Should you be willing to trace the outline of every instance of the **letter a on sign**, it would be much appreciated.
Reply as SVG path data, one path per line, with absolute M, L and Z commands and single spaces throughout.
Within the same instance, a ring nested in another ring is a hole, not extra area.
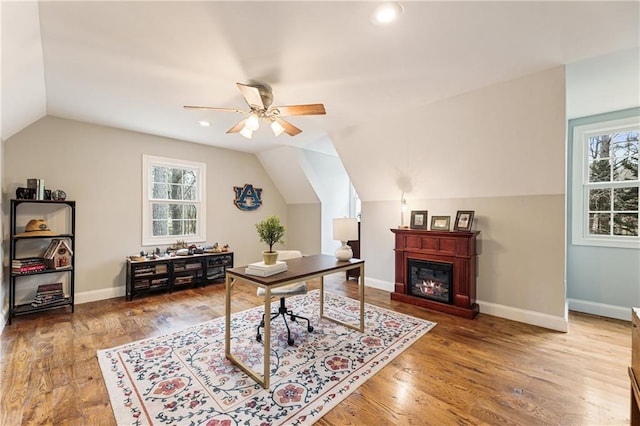
M 235 198 L 234 203 L 239 209 L 246 211 L 256 210 L 262 203 L 261 197 L 262 189 L 260 188 L 254 188 L 252 184 L 246 184 L 242 187 L 234 187 L 235 194 Z

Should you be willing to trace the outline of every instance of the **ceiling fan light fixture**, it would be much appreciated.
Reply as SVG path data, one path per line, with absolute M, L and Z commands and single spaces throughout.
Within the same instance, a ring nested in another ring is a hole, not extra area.
M 256 131 L 259 127 L 259 121 L 257 117 L 253 114 L 248 117 L 244 127 L 247 129 L 251 131 Z
M 245 126 L 239 133 L 244 137 L 251 140 L 253 131 L 249 129 Z
M 274 120 L 274 121 L 271 122 L 271 127 L 273 132 L 276 137 L 283 133 L 285 129 L 284 128 L 281 124 Z
M 403 11 L 403 7 L 399 3 L 395 2 L 388 2 L 380 4 L 375 10 L 373 17 L 373 21 L 378 24 L 388 24 L 398 19 L 402 15 Z

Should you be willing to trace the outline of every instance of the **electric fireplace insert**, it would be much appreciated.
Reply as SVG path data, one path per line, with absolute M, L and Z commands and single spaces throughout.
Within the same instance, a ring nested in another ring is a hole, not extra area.
M 453 304 L 453 265 L 449 263 L 445 263 L 415 259 L 408 259 L 408 274 L 409 294 L 443 303 Z

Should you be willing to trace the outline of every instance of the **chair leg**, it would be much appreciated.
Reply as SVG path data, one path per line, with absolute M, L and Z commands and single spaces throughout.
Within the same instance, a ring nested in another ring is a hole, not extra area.
M 288 315 L 293 322 L 297 322 L 297 319 L 304 319 L 307 323 L 307 328 L 308 332 L 312 332 L 314 329 L 310 322 L 308 318 L 300 316 L 295 314 L 290 310 L 287 309 L 285 303 L 285 298 L 280 298 L 280 304 L 278 312 L 271 312 L 271 321 L 272 321 L 279 316 L 282 315 L 284 323 L 287 329 L 287 341 L 288 345 L 292 346 L 294 344 L 294 340 L 291 336 L 290 328 L 289 327 L 286 316 Z M 262 319 L 260 323 L 257 328 L 256 339 L 258 342 L 262 342 L 262 336 L 260 332 L 260 328 L 264 328 L 265 322 L 264 323 L 265 314 L 263 314 Z

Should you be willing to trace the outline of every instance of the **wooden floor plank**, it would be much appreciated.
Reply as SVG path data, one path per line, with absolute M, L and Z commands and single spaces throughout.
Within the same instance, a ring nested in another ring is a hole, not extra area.
M 631 323 L 570 312 L 569 333 L 561 333 L 482 314 L 472 321 L 390 300 L 389 293 L 367 287 L 366 302 L 388 309 L 437 322 L 437 326 L 405 351 L 320 420 L 317 425 L 421 424 L 496 425 L 568 424 L 573 425 L 623 425 L 629 422 L 629 381 L 626 369 L 630 362 Z M 0 338 L 0 425 L 41 424 L 115 425 L 114 419 L 96 356 L 96 351 L 171 332 L 224 315 L 224 289 L 222 285 L 213 285 L 202 289 L 192 289 L 126 301 L 124 297 L 76 306 L 75 313 L 59 310 L 15 318 L 12 325 L 6 326 Z M 234 289 L 234 312 L 260 305 L 254 288 L 239 283 Z M 344 282 L 342 273 L 325 279 L 326 290 L 357 298 L 357 285 L 354 281 Z M 319 280 L 310 280 L 310 288 L 319 288 Z

